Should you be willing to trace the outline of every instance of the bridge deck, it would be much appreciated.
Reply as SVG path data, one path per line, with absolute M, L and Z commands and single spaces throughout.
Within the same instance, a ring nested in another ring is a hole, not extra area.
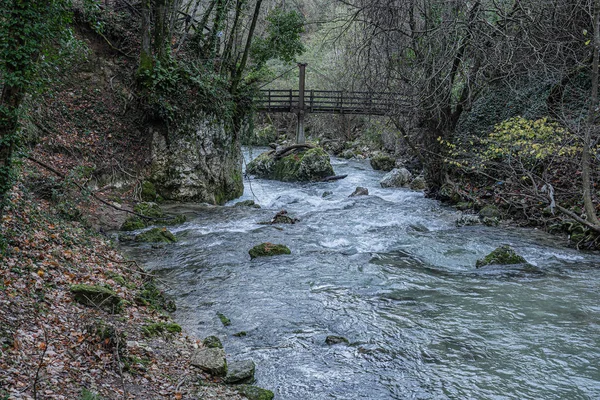
M 355 92 L 337 91 L 305 90 L 304 95 L 304 112 L 309 113 L 355 114 L 372 115 L 386 115 L 401 104 L 406 103 L 406 99 L 397 94 L 378 92 Z M 258 111 L 276 113 L 299 113 L 300 94 L 299 90 L 260 90 L 260 96 L 257 100 Z

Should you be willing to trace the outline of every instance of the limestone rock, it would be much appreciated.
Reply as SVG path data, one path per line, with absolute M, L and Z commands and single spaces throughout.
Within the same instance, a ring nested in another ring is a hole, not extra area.
M 499 247 L 482 259 L 476 261 L 476 267 L 479 268 L 489 265 L 504 265 L 523 264 L 527 263 L 525 259 L 521 256 L 516 253 L 509 245 L 504 245 Z
M 250 400 L 271 400 L 274 398 L 274 394 L 272 391 L 260 388 L 260 387 L 249 385 L 240 385 L 236 387 L 236 388 L 239 393 L 246 397 Z
M 287 254 L 291 254 L 290 250 L 287 246 L 280 244 L 275 244 L 266 242 L 268 243 L 263 243 L 252 248 L 249 253 L 252 259 L 259 257 L 273 256 Z
M 357 187 L 355 190 L 349 197 L 364 196 L 370 195 L 369 194 L 369 192 L 367 188 L 361 187 Z
M 213 116 L 196 112 L 184 121 L 179 121 L 167 134 L 163 130 L 153 129 L 149 132 L 151 139 L 151 180 L 155 185 L 157 193 L 167 200 L 195 202 L 199 203 L 203 202 L 222 205 L 227 201 L 242 196 L 243 190 L 241 146 L 233 140 L 234 134 L 225 122 Z
M 371 167 L 375 170 L 380 170 L 388 172 L 395 168 L 396 160 L 392 157 L 382 152 L 378 152 L 371 157 L 370 162 Z
M 207 373 L 214 376 L 225 376 L 227 373 L 227 364 L 224 350 L 220 348 L 203 348 L 196 351 L 192 357 L 191 365 L 198 368 Z
M 239 361 L 232 361 L 228 363 L 228 369 L 227 374 L 224 380 L 225 382 L 230 384 L 237 383 L 251 383 L 254 379 L 255 367 L 255 363 L 251 360 L 243 360 Z
M 329 345 L 344 344 L 348 345 L 349 344 L 349 340 L 346 338 L 341 336 L 329 335 L 331 336 L 327 336 L 325 342 Z
M 121 304 L 121 300 L 117 293 L 110 289 L 103 286 L 95 285 L 76 284 L 71 286 L 70 289 L 76 301 L 84 305 L 94 307 L 100 307 L 106 311 L 113 312 L 118 310 Z
M 247 165 L 247 172 L 260 178 L 270 179 L 288 182 L 309 181 L 318 181 L 335 174 L 330 162 L 329 155 L 321 148 L 318 147 L 296 152 L 291 152 L 286 156 L 279 158 L 275 158 L 275 152 L 265 152 Z
M 411 182 L 412 178 L 412 174 L 405 168 L 398 169 L 394 169 L 384 176 L 380 183 L 381 187 L 386 188 L 398 188 L 407 186 Z

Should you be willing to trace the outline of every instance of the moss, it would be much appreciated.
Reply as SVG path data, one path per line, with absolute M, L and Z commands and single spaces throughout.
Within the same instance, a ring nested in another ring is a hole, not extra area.
M 133 210 L 137 213 L 148 217 L 157 218 L 165 218 L 165 214 L 156 203 L 152 202 L 143 202 L 135 205 Z
M 120 311 L 121 305 L 121 300 L 117 293 L 110 289 L 104 286 L 94 285 L 77 284 L 71 286 L 70 290 L 74 297 L 75 301 L 87 306 L 98 307 L 110 312 L 116 312 Z
M 221 313 L 217 313 L 217 315 L 220 320 L 224 326 L 228 326 L 232 324 L 231 323 L 230 319 L 225 316 L 225 315 Z
M 106 274 L 107 277 L 113 280 L 118 284 L 121 286 L 126 287 L 127 287 L 127 283 L 125 279 L 122 275 L 117 274 L 110 271 L 109 270 Z
M 247 172 L 258 177 L 290 182 L 301 181 L 317 181 L 335 174 L 330 162 L 329 155 L 321 148 L 316 147 L 305 151 L 293 152 L 282 158 L 275 159 L 273 152 L 268 152 L 264 153 L 248 164 Z
M 375 154 L 371 157 L 370 162 L 371 167 L 375 170 L 390 171 L 395 168 L 395 163 L 396 163 L 394 158 L 386 154 L 380 152 Z
M 153 309 L 158 310 L 164 310 L 170 312 L 176 311 L 176 307 L 174 302 L 166 298 L 162 291 L 157 288 L 155 283 L 152 279 L 151 281 L 145 283 L 144 288 L 135 298 L 135 302 L 140 305 L 147 306 Z
M 522 264 L 527 263 L 525 259 L 521 256 L 516 253 L 509 245 L 504 245 L 499 247 L 482 259 L 476 261 L 476 267 L 478 268 L 489 265 L 497 264 L 501 265 L 505 265 Z
M 173 243 L 177 242 L 176 237 L 169 231 L 165 228 L 154 228 L 140 234 L 135 237 L 135 242 L 141 242 L 158 243 L 162 242 L 167 243 Z
M 249 252 L 252 259 L 259 257 L 273 256 L 287 254 L 291 254 L 290 250 L 287 246 L 279 244 L 274 244 L 266 242 L 268 243 L 263 243 L 252 248 Z
M 223 349 L 223 346 L 219 338 L 215 336 L 209 336 L 203 340 L 203 345 L 208 348 L 218 348 Z
M 263 389 L 259 387 L 251 385 L 237 385 L 236 390 L 241 394 L 246 397 L 250 400 L 272 400 L 274 397 L 274 393 L 269 390 Z
M 149 181 L 143 181 L 141 187 L 141 199 L 146 202 L 152 202 L 157 200 L 157 194 L 156 189 L 153 183 Z
M 240 332 L 233 334 L 233 336 L 238 337 L 245 337 L 247 336 L 247 332 L 245 331 L 240 331 Z
M 175 323 L 158 322 L 158 323 L 147 324 L 142 327 L 142 332 L 145 336 L 150 337 L 156 336 L 167 333 L 173 334 L 176 333 L 180 333 L 182 330 L 181 326 Z
M 146 224 L 141 218 L 136 216 L 132 216 L 127 219 L 122 225 L 120 229 L 122 231 L 133 231 L 145 228 Z

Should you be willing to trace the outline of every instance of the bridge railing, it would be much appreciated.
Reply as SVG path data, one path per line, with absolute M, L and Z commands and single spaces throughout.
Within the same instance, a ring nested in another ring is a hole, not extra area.
M 407 101 L 401 96 L 396 94 L 379 92 L 361 92 L 306 90 L 304 94 L 304 111 L 311 113 L 331 113 L 385 115 L 399 105 Z M 299 112 L 299 90 L 280 90 L 268 89 L 260 91 L 260 96 L 257 100 L 258 110 L 268 112 Z

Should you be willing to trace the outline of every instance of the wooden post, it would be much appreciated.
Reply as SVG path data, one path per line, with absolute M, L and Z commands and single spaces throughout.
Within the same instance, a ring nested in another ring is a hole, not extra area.
M 304 94 L 305 90 L 305 75 L 306 63 L 299 63 L 299 98 L 297 114 L 298 118 L 297 130 L 296 141 L 297 144 L 305 144 L 304 120 L 305 108 L 305 98 Z

